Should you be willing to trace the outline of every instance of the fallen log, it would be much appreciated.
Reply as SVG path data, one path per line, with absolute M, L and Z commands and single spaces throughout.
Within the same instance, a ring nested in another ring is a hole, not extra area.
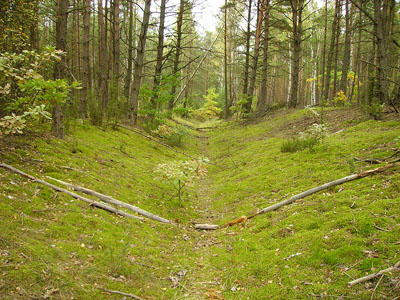
M 294 196 L 288 199 L 273 205 L 257 211 L 257 212 L 247 217 L 248 220 L 259 215 L 264 214 L 268 212 L 276 210 L 283 206 L 291 204 L 297 200 L 301 199 L 325 189 L 351 181 L 369 176 L 385 171 L 385 170 L 399 166 L 399 164 L 392 163 L 387 165 L 355 174 L 338 179 L 322 185 L 308 190 Z M 236 219 L 233 221 L 226 224 L 229 224 L 238 219 Z
M 35 177 L 9 165 L 0 162 L 0 167 L 7 169 L 15 173 L 25 177 L 35 182 L 40 183 L 53 189 L 59 192 L 65 193 L 76 199 L 78 199 L 90 204 L 90 205 L 110 212 L 119 215 L 138 220 L 143 221 L 143 218 L 135 216 L 131 214 L 119 210 L 101 202 L 97 202 L 79 195 L 57 186 Z
M 391 267 L 384 269 L 372 274 L 356 279 L 348 283 L 349 287 L 351 287 L 359 283 L 361 283 L 372 279 L 380 276 L 385 273 L 393 271 L 400 271 L 400 261 L 399 261 Z
M 93 190 L 88 189 L 80 186 L 75 185 L 47 176 L 49 178 L 74 190 L 75 191 L 81 192 L 86 194 L 94 196 L 105 202 L 130 210 L 150 219 L 151 219 L 164 223 L 172 223 L 172 222 L 166 219 L 159 216 L 155 215 L 140 208 L 132 205 L 113 198 L 113 197 L 102 194 Z

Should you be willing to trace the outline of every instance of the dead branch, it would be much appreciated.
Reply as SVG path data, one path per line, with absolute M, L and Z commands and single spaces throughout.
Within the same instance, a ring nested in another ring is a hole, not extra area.
M 22 176 L 26 177 L 35 182 L 40 183 L 49 187 L 59 192 L 65 193 L 76 199 L 78 199 L 90 204 L 92 206 L 103 209 L 110 212 L 123 216 L 134 219 L 138 220 L 143 221 L 143 218 L 139 217 L 133 215 L 117 209 L 103 203 L 94 201 L 59 187 L 47 182 L 28 174 L 23 172 L 18 169 L 4 163 L 0 163 L 0 167 L 7 169 Z
M 217 225 L 209 224 L 195 224 L 195 229 L 202 230 L 215 230 L 221 228 Z
M 49 178 L 74 190 L 75 191 L 81 192 L 86 194 L 94 196 L 105 202 L 130 210 L 150 219 L 151 219 L 164 223 L 172 223 L 172 222 L 166 219 L 153 214 L 144 210 L 140 208 L 113 198 L 113 197 L 105 195 L 89 189 L 79 186 L 75 185 L 47 176 Z
M 114 290 L 110 290 L 100 287 L 96 287 L 99 289 L 109 293 L 122 295 L 128 297 L 138 300 L 144 300 L 144 299 L 139 297 L 135 295 L 122 292 Z
M 372 279 L 380 276 L 384 274 L 385 273 L 393 271 L 400 271 L 400 261 L 399 261 L 391 267 L 384 269 L 372 274 L 359 278 L 348 283 L 349 287 L 351 287 L 359 283 L 360 283 L 371 280 Z
M 399 164 L 392 163 L 387 165 L 355 174 L 338 179 L 322 185 L 308 190 L 294 196 L 288 199 L 273 205 L 260 210 L 253 214 L 247 217 L 248 220 L 259 215 L 272 211 L 276 210 L 283 206 L 291 204 L 297 200 L 301 199 L 325 189 L 351 181 L 376 174 L 385 171 L 385 170 L 399 166 Z M 235 220 L 238 220 L 244 216 L 241 217 L 230 222 L 226 224 L 234 223 L 235 225 Z
M 101 181 L 92 175 L 84 171 L 70 167 L 66 166 L 62 166 L 59 168 L 61 168 L 74 171 L 84 174 L 96 180 L 97 181 Z

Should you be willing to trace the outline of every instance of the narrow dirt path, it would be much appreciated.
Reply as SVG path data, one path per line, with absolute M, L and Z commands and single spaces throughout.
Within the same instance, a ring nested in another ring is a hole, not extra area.
M 222 283 L 219 275 L 224 271 L 214 266 L 210 262 L 210 258 L 218 256 L 218 252 L 227 247 L 224 231 L 219 230 L 211 231 L 198 231 L 193 229 L 192 233 L 196 240 L 193 244 L 193 251 L 198 254 L 197 269 L 191 270 L 185 284 L 185 295 L 184 299 L 224 299 L 219 295 L 222 288 Z M 212 181 L 212 174 L 210 173 L 198 183 L 197 196 L 198 199 L 195 205 L 195 207 L 199 214 L 198 222 L 203 223 L 217 224 L 221 218 L 221 214 L 210 209 L 213 200 Z M 209 157 L 207 147 L 208 137 L 204 132 L 199 136 L 200 144 L 200 150 L 204 156 Z

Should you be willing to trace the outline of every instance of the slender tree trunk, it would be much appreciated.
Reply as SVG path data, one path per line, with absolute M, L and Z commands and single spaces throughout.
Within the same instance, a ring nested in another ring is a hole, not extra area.
M 91 0 L 84 0 L 83 22 L 84 24 L 83 31 L 83 40 L 82 73 L 82 88 L 80 98 L 80 105 L 79 114 L 81 118 L 87 118 L 87 101 L 89 94 L 91 88 L 90 83 L 91 74 L 90 76 L 90 60 L 89 56 L 90 52 L 90 18 Z
M 247 18 L 247 22 L 246 43 L 245 64 L 244 74 L 243 93 L 243 97 L 247 97 L 248 91 L 249 68 L 250 56 L 250 49 L 251 29 L 251 18 L 252 0 L 249 0 L 248 14 Z
M 244 112 L 248 114 L 251 110 L 252 102 L 255 89 L 257 71 L 259 54 L 260 46 L 260 41 L 262 28 L 263 14 L 264 7 L 263 2 L 265 0 L 258 0 L 257 5 L 257 21 L 255 37 L 255 42 L 253 58 L 252 71 L 250 77 L 249 89 L 247 96 L 247 101 L 244 106 Z
M 120 0 L 114 0 L 113 5 L 113 79 L 117 85 L 120 75 L 120 33 L 119 35 L 120 21 L 119 15 L 120 11 Z
M 138 105 L 138 99 L 140 88 L 143 69 L 144 63 L 144 57 L 146 45 L 147 34 L 150 18 L 150 14 L 151 0 L 146 0 L 145 5 L 143 18 L 142 25 L 138 42 L 136 59 L 135 64 L 134 74 L 132 86 L 132 92 L 130 101 L 130 118 L 135 125 L 137 121 Z
M 259 116 L 264 113 L 267 106 L 267 88 L 268 66 L 268 56 L 269 34 L 270 33 L 269 26 L 269 21 L 270 5 L 269 0 L 264 0 L 264 6 L 265 4 L 264 13 L 264 30 L 263 53 L 263 63 L 262 72 L 261 91 L 260 96 L 257 102 L 256 114 Z
M 39 0 L 32 0 L 34 8 L 33 12 L 33 18 L 32 23 L 30 27 L 29 38 L 30 36 L 30 46 L 32 50 L 40 51 L 39 50 Z
M 292 12 L 292 20 L 293 32 L 292 43 L 293 49 L 292 72 L 291 87 L 289 100 L 288 107 L 296 107 L 298 103 L 298 93 L 299 83 L 300 63 L 301 47 L 302 39 L 302 21 L 303 23 L 302 17 L 304 0 L 291 0 Z
M 157 106 L 158 92 L 160 86 L 161 80 L 162 69 L 164 56 L 163 57 L 164 43 L 165 20 L 166 0 L 161 0 L 160 13 L 159 33 L 158 36 L 157 55 L 156 62 L 154 78 L 153 83 L 153 95 L 151 99 L 151 104 L 153 109 L 156 109 Z
M 67 49 L 66 41 L 67 37 L 68 10 L 69 6 L 69 0 L 57 0 L 56 5 L 56 47 L 57 49 L 65 52 Z M 51 132 L 55 136 L 59 138 L 64 138 L 63 113 L 62 104 L 56 104 L 53 109 L 53 123 Z M 55 64 L 54 77 L 56 79 L 63 79 L 65 76 L 66 56 L 62 56 L 62 59 L 59 63 Z
M 128 60 L 127 65 L 128 63 L 127 69 L 126 76 L 125 80 L 124 95 L 126 99 L 130 99 L 131 83 L 132 76 L 133 56 L 133 30 L 134 26 L 133 21 L 134 17 L 133 6 L 133 1 L 129 2 L 129 19 L 128 40 Z
M 229 113 L 228 86 L 228 79 L 227 58 L 227 9 L 228 11 L 227 4 L 227 0 L 225 0 L 224 17 L 224 89 L 225 93 L 224 97 L 225 101 L 224 110 L 224 117 L 227 118 L 229 117 Z
M 327 100 L 324 96 L 325 85 L 326 69 L 325 71 L 326 58 L 326 54 L 327 34 L 327 28 L 328 8 L 328 0 L 325 0 L 325 7 L 324 26 L 324 39 L 322 53 L 322 72 L 321 91 L 320 98 L 322 102 L 328 101 Z
M 98 59 L 99 64 L 98 69 L 98 96 L 101 100 L 103 113 L 107 105 L 108 99 L 108 90 L 107 83 L 108 79 L 107 76 L 108 72 L 107 63 L 107 50 L 106 39 L 107 33 L 105 27 L 105 22 L 108 22 L 105 18 L 104 12 L 102 4 L 102 0 L 98 0 L 98 30 L 99 30 L 98 34 L 99 38 Z
M 340 1 L 336 0 L 335 5 L 335 11 L 334 18 L 332 26 L 332 31 L 330 43 L 330 49 L 329 51 L 327 64 L 325 81 L 324 86 L 324 95 L 323 97 L 325 101 L 329 101 L 330 100 L 329 96 L 330 86 L 331 76 L 330 76 L 332 65 L 332 64 L 334 53 L 336 34 L 338 24 L 339 12 L 340 4 L 339 6 Z
M 343 62 L 341 78 L 340 85 L 339 89 L 343 91 L 346 96 L 347 94 L 347 76 L 350 64 L 351 50 L 350 40 L 351 34 L 350 19 L 349 4 L 349 0 L 345 0 L 345 40 L 343 56 Z
M 179 64 L 181 50 L 182 28 L 183 20 L 183 16 L 185 5 L 185 0 L 180 0 L 180 6 L 177 21 L 177 35 L 176 46 L 174 62 L 173 67 L 173 73 L 172 71 L 173 76 L 178 76 Z M 175 80 L 173 85 L 172 85 L 170 94 L 173 96 L 170 101 L 169 104 L 169 109 L 173 110 L 175 97 L 177 86 L 177 82 L 179 81 Z

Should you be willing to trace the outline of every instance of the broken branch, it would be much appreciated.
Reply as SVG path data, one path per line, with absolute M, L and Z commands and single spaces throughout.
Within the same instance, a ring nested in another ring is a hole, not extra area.
M 75 191 L 81 192 L 86 194 L 94 196 L 105 202 L 133 211 L 145 217 L 164 223 L 170 223 L 172 222 L 168 220 L 153 214 L 133 205 L 129 204 L 113 198 L 111 197 L 83 187 L 75 185 L 47 176 L 49 178 L 74 190 Z
M 144 300 L 144 299 L 132 294 L 122 292 L 114 290 L 110 290 L 100 287 L 97 288 L 99 289 L 109 293 L 117 294 L 132 298 L 138 300 Z
M 391 267 L 381 270 L 378 272 L 362 277 L 352 281 L 347 284 L 351 287 L 359 283 L 361 283 L 372 279 L 380 276 L 384 274 L 385 273 L 398 270 L 399 272 L 400 268 L 400 261 L 399 261 Z
M 103 209 L 110 212 L 123 216 L 134 219 L 138 220 L 143 221 L 143 218 L 139 217 L 133 215 L 117 209 L 103 203 L 94 201 L 59 187 L 45 181 L 23 172 L 20 170 L 4 163 L 0 163 L 0 167 L 7 169 L 22 176 L 26 177 L 35 182 L 40 183 L 49 187 L 59 192 L 65 193 L 71 196 L 76 199 L 78 199 L 90 204 L 92 206 Z

